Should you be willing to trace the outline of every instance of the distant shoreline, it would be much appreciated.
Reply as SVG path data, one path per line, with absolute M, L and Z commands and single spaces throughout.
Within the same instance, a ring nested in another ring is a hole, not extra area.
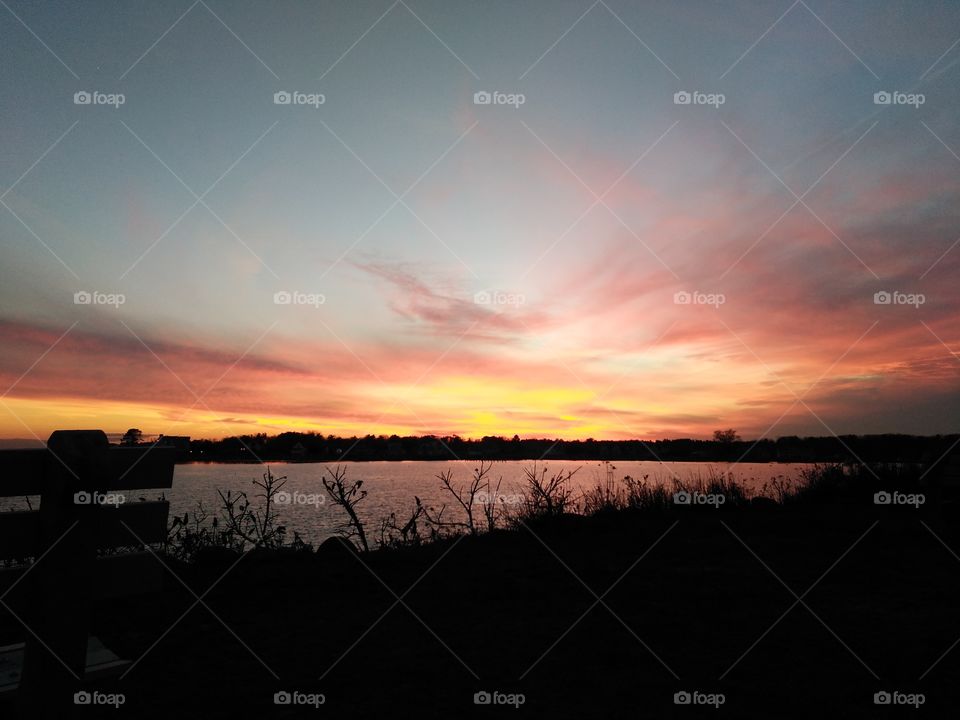
M 900 435 L 847 435 L 823 437 L 786 436 L 775 439 L 742 440 L 730 429 L 725 439 L 599 440 L 568 440 L 490 436 L 477 439 L 466 439 L 455 436 L 431 436 L 409 437 L 389 436 L 342 437 L 303 433 L 285 433 L 275 436 L 238 436 L 215 441 L 179 438 L 179 461 L 239 463 L 255 461 L 298 462 L 436 461 L 458 459 L 473 461 L 535 461 L 564 460 L 584 462 L 611 462 L 642 461 L 665 462 L 838 463 L 933 463 L 960 439 L 959 435 L 922 436 Z
M 427 462 L 453 460 L 476 462 L 516 461 L 523 462 L 569 461 L 586 463 L 616 462 L 746 463 L 769 464 L 800 463 L 823 464 L 854 463 L 934 463 L 960 442 L 959 434 L 919 436 L 897 434 L 812 437 L 785 436 L 774 439 L 742 440 L 732 429 L 727 439 L 597 440 L 568 440 L 490 436 L 477 439 L 466 439 L 456 436 L 386 436 L 342 437 L 309 433 L 284 433 L 274 436 L 248 435 L 212 440 L 177 436 L 161 437 L 157 446 L 175 448 L 177 463 L 257 464 L 272 463 L 403 462 Z M 14 440 L 0 441 L 0 447 L 11 450 Z M 153 445 L 153 440 L 137 444 L 144 447 Z M 27 447 L 37 448 L 39 444 L 27 442 Z

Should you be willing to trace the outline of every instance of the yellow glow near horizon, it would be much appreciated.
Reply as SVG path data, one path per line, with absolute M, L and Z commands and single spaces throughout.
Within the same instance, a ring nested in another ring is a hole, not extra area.
M 377 423 L 375 427 L 357 421 L 331 422 L 294 417 L 265 417 L 239 413 L 217 413 L 201 408 L 185 412 L 186 408 L 151 406 L 140 404 L 72 398 L 40 399 L 6 398 L 0 406 L 0 437 L 45 441 L 55 429 L 102 429 L 108 433 L 122 433 L 135 426 L 149 436 L 163 434 L 215 439 L 234 435 L 263 433 L 272 434 L 288 431 L 344 435 L 389 434 L 417 434 L 409 425 Z M 231 416 L 229 423 L 222 418 L 227 415 Z
M 595 396 L 594 392 L 585 388 L 547 387 L 515 381 L 507 381 L 494 378 L 480 378 L 468 376 L 451 376 L 439 380 L 425 387 L 419 399 L 429 405 L 438 407 L 514 409 L 556 415 L 571 405 L 588 404 Z
M 603 383 L 604 393 L 584 387 L 571 376 L 568 387 L 556 379 L 447 374 L 421 384 L 357 382 L 340 387 L 328 405 L 318 402 L 316 415 L 270 410 L 271 404 L 301 408 L 304 394 L 314 390 L 308 386 L 281 384 L 253 388 L 243 396 L 241 407 L 265 407 L 265 412 L 234 411 L 222 401 L 216 409 L 150 402 L 132 402 L 73 397 L 51 398 L 4 398 L 0 404 L 0 437 L 45 440 L 54 429 L 97 428 L 117 434 L 136 426 L 147 435 L 169 434 L 214 439 L 235 435 L 295 431 L 345 436 L 455 434 L 468 438 L 487 436 L 616 439 L 628 437 L 709 435 L 713 428 L 705 427 L 697 418 L 736 412 L 734 401 L 750 368 L 730 367 L 708 392 L 690 386 L 683 376 L 684 364 L 678 363 L 667 377 L 641 379 L 627 374 Z
M 429 386 L 398 392 L 395 407 L 389 399 L 383 401 L 383 416 L 375 419 L 307 417 L 212 411 L 202 407 L 194 408 L 80 398 L 5 398 L 0 405 L 0 437 L 45 441 L 55 429 L 99 428 L 109 433 L 121 433 L 131 427 L 138 427 L 147 435 L 187 435 L 198 438 L 219 438 L 233 435 L 293 431 L 340 435 L 387 435 L 458 434 L 472 439 L 487 435 L 518 434 L 524 437 L 599 437 L 611 429 L 580 416 L 574 408 L 589 406 L 593 393 L 586 390 L 538 387 L 465 377 L 450 377 Z

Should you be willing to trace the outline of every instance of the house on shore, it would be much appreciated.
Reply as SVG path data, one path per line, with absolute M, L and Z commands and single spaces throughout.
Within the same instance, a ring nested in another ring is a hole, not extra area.
M 155 444 L 158 447 L 174 448 L 176 451 L 176 462 L 184 462 L 190 460 L 190 436 L 173 436 L 160 434 Z

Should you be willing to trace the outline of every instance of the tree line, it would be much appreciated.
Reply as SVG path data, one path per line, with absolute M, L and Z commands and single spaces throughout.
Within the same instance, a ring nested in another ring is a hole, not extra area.
M 335 462 L 339 461 L 480 459 L 487 460 L 621 460 L 781 462 L 934 462 L 960 439 L 958 435 L 917 436 L 900 434 L 811 437 L 786 436 L 775 439 L 744 440 L 733 430 L 718 430 L 712 439 L 608 440 L 568 440 L 490 436 L 474 439 L 452 436 L 426 436 L 368 435 L 361 437 L 344 437 L 314 433 L 288 432 L 270 436 L 263 434 L 234 436 L 218 440 L 191 439 L 188 459 L 192 461 L 298 461 Z

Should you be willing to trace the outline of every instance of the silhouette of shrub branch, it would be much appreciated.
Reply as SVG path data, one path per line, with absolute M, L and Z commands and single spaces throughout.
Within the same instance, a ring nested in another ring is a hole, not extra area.
M 492 461 L 481 461 L 478 467 L 474 468 L 472 477 L 468 485 L 455 487 L 453 483 L 453 470 L 446 470 L 436 476 L 441 482 L 441 488 L 452 496 L 457 506 L 462 510 L 465 520 L 443 520 L 443 513 L 448 507 L 444 504 L 438 512 L 433 507 L 424 509 L 424 516 L 438 533 L 457 533 L 463 530 L 474 536 L 479 532 L 477 510 L 479 505 L 481 516 L 485 519 L 488 531 L 494 529 L 499 515 L 496 506 L 497 495 L 502 477 L 497 483 L 496 489 L 491 493 L 489 474 L 492 468 Z
M 240 492 L 234 495 L 228 490 L 226 495 L 218 489 L 226 524 L 227 531 L 240 538 L 242 547 L 249 543 L 255 547 L 276 549 L 284 545 L 286 530 L 285 526 L 277 524 L 275 501 L 276 496 L 286 483 L 286 476 L 278 477 L 273 476 L 268 466 L 262 480 L 254 480 L 253 484 L 260 488 L 261 492 L 254 496 L 263 500 L 262 507 L 252 507 L 246 492 Z
M 573 493 L 568 484 L 572 477 L 578 472 L 580 468 L 555 473 L 549 476 L 547 467 L 539 468 L 536 463 L 531 467 L 523 468 L 525 483 L 523 494 L 522 520 L 546 517 L 554 517 L 564 514 L 568 509 Z
M 392 513 L 386 518 L 381 519 L 379 531 L 378 544 L 380 548 L 394 548 L 418 546 L 424 542 L 420 534 L 418 521 L 425 516 L 426 511 L 419 497 L 414 496 L 415 506 L 409 517 L 402 525 L 398 523 L 396 513 Z
M 496 529 L 497 523 L 503 515 L 503 511 L 499 501 L 500 497 L 500 489 L 503 477 L 499 477 L 495 486 L 491 488 L 489 480 L 487 484 L 487 492 L 481 504 L 481 508 L 487 531 L 491 532 Z
M 347 514 L 347 522 L 338 529 L 340 535 L 352 541 L 356 537 L 356 543 L 362 551 L 369 552 L 369 547 L 364 526 L 356 511 L 356 505 L 367 497 L 367 491 L 362 489 L 363 481 L 359 480 L 349 485 L 346 480 L 346 467 L 338 466 L 332 471 L 328 468 L 324 468 L 330 478 L 322 478 L 323 485 L 331 500 Z
M 246 492 L 234 493 L 228 490 L 225 494 L 217 488 L 221 504 L 218 514 L 212 514 L 199 500 L 194 511 L 173 516 L 168 527 L 167 536 L 162 549 L 169 555 L 185 561 L 193 560 L 200 551 L 211 548 L 242 552 L 250 546 L 258 548 L 277 549 L 286 545 L 286 527 L 279 524 L 276 509 L 276 497 L 287 481 L 286 476 L 275 477 L 268 467 L 262 479 L 251 481 L 261 490 L 253 496 L 261 502 L 255 507 Z M 309 548 L 295 532 L 292 546 L 298 549 Z

